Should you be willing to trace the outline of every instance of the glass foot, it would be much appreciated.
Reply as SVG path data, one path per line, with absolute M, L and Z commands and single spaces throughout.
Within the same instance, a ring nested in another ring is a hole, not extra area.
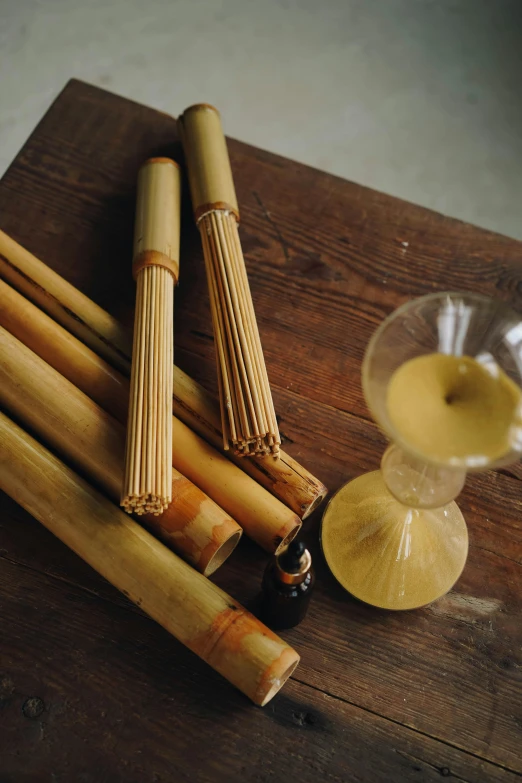
M 359 477 L 342 487 L 330 500 L 322 520 L 321 539 L 324 556 L 332 573 L 342 586 L 355 597 L 373 606 L 394 610 L 414 609 L 426 605 L 445 594 L 456 582 L 464 568 L 468 551 L 468 532 L 463 516 L 455 502 L 437 509 L 413 509 L 399 503 L 387 489 L 380 471 L 375 471 Z

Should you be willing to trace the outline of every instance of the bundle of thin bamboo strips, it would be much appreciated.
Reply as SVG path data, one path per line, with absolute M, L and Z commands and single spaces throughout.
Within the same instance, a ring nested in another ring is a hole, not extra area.
M 198 486 L 242 526 L 247 534 L 268 551 L 272 552 L 282 549 L 297 533 L 301 524 L 300 519 L 278 500 L 176 418 L 172 416 L 174 441 L 172 460 L 174 467 Z M 0 324 L 118 420 L 125 421 L 129 393 L 128 381 L 92 351 L 5 283 L 0 280 Z M 170 509 L 159 518 L 160 522 L 170 513 Z
M 0 487 L 96 570 L 184 644 L 257 704 L 263 706 L 278 692 L 300 661 L 298 654 L 223 591 L 185 563 L 94 489 L 3 414 L 0 414 Z
M 198 104 L 185 110 L 178 122 L 186 159 L 195 218 L 201 234 L 209 291 L 215 341 L 224 447 L 227 451 L 230 440 L 237 455 L 244 456 L 279 454 L 280 437 L 238 231 L 239 214 L 227 149 L 219 114 L 215 108 L 206 104 Z
M 125 428 L 11 333 L 0 327 L 0 404 L 41 439 L 83 472 L 118 503 L 123 476 L 125 437 Z M 144 515 L 144 522 L 166 543 L 205 575 L 210 575 L 227 559 L 239 541 L 242 531 L 235 521 L 195 485 L 177 471 L 173 469 L 172 490 L 173 501 L 167 510 L 159 516 L 150 514 Z M 7 286 L 0 282 L 0 296 L 5 297 Z M 25 315 L 22 301 L 19 313 Z
M 133 350 L 124 476 L 120 505 L 128 512 L 161 514 L 172 501 L 172 414 L 174 295 L 174 285 L 177 281 L 179 268 L 180 215 L 180 179 L 178 166 L 169 158 L 154 158 L 147 161 L 140 170 L 138 180 L 133 271 L 137 284 Z
M 129 333 L 120 323 L 22 246 L 0 230 L 0 275 L 84 343 L 125 375 L 129 375 L 132 344 Z M 227 453 L 242 469 L 304 519 L 321 503 L 327 493 L 326 486 L 281 449 L 279 459 L 271 457 L 253 457 L 247 460 L 236 457 L 231 451 Z M 174 367 L 173 410 L 176 416 L 218 449 L 223 447 L 219 404 L 216 399 L 179 368 Z M 104 375 L 100 374 L 97 381 L 102 384 Z

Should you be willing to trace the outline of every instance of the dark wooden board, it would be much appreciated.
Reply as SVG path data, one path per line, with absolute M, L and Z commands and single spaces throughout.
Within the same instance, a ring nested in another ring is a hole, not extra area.
M 329 575 L 318 549 L 319 512 L 306 525 L 305 535 L 316 557 L 318 591 L 305 624 L 283 635 L 303 654 L 294 678 L 268 708 L 258 710 L 153 623 L 5 496 L 0 506 L 0 782 L 25 781 L 283 780 L 390 781 L 433 780 L 446 776 L 468 781 L 511 780 L 522 772 L 521 471 L 517 466 L 471 478 L 460 502 L 470 529 L 470 556 L 463 575 L 451 593 L 427 609 L 387 614 L 349 599 Z M 286 450 L 309 467 L 333 490 L 355 475 L 378 466 L 385 440 L 368 416 L 360 387 L 360 367 L 366 343 L 379 321 L 405 299 L 430 291 L 456 289 L 483 291 L 520 307 L 522 244 L 515 242 L 231 140 L 230 149 L 242 218 L 241 235 Z M 135 178 L 141 161 L 152 154 L 182 158 L 172 118 L 73 80 L 55 102 L 0 183 L 0 226 L 124 322 L 131 324 L 134 293 L 130 270 Z M 211 389 L 215 388 L 214 354 L 201 250 L 185 197 L 180 284 L 176 296 L 176 362 Z M 267 556 L 245 540 L 214 580 L 246 604 L 255 598 Z

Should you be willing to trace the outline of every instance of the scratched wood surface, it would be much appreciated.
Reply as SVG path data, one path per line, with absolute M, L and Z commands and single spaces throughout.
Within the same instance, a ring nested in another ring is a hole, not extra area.
M 468 781 L 512 781 L 522 774 L 521 472 L 518 466 L 470 478 L 460 501 L 471 533 L 468 566 L 452 592 L 429 608 L 405 613 L 386 613 L 352 601 L 329 576 L 317 546 L 320 512 L 306 523 L 305 536 L 315 556 L 319 584 L 306 622 L 283 635 L 301 652 L 302 662 L 291 681 L 266 709 L 256 708 L 121 596 L 7 497 L 0 499 L 0 783 L 159 781 L 429 781 L 447 777 Z M 242 219 L 241 235 L 285 448 L 334 490 L 360 472 L 377 468 L 385 440 L 370 419 L 360 389 L 360 364 L 370 335 L 381 319 L 409 297 L 444 289 L 481 291 L 522 307 L 521 244 L 231 140 L 230 149 Z M 140 162 L 154 154 L 182 159 L 173 119 L 80 82 L 70 82 L 26 143 L 0 184 L 0 226 L 120 319 L 131 324 L 134 295 L 130 272 L 135 179 Z M 216 387 L 212 336 L 201 251 L 185 197 L 180 282 L 176 295 L 176 362 L 211 389 Z M 244 604 L 254 602 L 267 556 L 246 540 L 214 579 Z

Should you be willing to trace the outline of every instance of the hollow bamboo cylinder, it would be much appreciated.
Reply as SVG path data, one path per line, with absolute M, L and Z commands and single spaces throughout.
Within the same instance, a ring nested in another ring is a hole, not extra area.
M 125 375 L 130 375 L 132 348 L 131 335 L 122 325 L 73 286 L 0 230 L 0 275 L 61 325 Z M 326 487 L 304 467 L 282 450 L 278 460 L 270 456 L 245 459 L 234 457 L 229 451 L 228 456 L 259 483 L 304 519 L 321 504 L 327 493 Z M 220 451 L 223 445 L 219 404 L 217 400 L 179 368 L 174 366 L 173 411 L 175 415 Z M 114 388 L 116 382 L 100 373 L 98 383 Z M 0 296 L 0 308 L 4 305 Z M 113 372 L 109 368 L 104 374 Z
M 173 440 L 172 459 L 174 467 L 201 489 L 238 522 L 247 534 L 269 552 L 280 550 L 295 536 L 301 525 L 300 519 L 290 510 L 178 419 L 173 416 Z M 6 284 L 0 281 L 0 323 L 83 392 L 120 422 L 126 422 L 129 388 L 128 381 L 96 354 Z
M 191 568 L 124 513 L 101 495 L 3 414 L 0 414 L 0 487 L 83 559 L 173 635 L 257 704 L 263 706 L 277 693 L 300 661 L 297 653 L 214 584 Z
M 123 426 L 13 335 L 0 326 L 0 403 L 24 425 L 32 430 L 39 438 L 82 471 L 118 503 L 123 473 L 125 434 Z M 174 469 L 172 481 L 173 502 L 162 515 L 144 515 L 144 522 L 166 543 L 205 575 L 211 574 L 223 563 L 239 541 L 242 531 L 235 521 L 181 473 Z

